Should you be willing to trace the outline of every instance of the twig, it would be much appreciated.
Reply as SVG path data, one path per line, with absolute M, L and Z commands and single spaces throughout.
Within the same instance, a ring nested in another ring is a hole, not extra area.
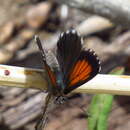
M 45 74 L 43 70 L 35 69 L 31 69 L 27 68 L 10 66 L 4 65 L 0 65 L 0 84 L 1 86 L 16 87 L 27 88 L 31 88 L 45 90 L 47 89 L 47 80 Z M 74 92 L 87 93 L 107 93 L 117 95 L 130 95 L 130 76 L 123 75 L 123 76 L 108 75 L 98 74 L 97 76 L 87 83 L 76 89 Z
M 122 75 L 123 76 L 117 75 L 119 76 L 113 75 L 104 75 L 100 74 L 98 75 L 94 78 L 94 79 L 90 81 L 86 84 L 83 85 L 75 90 L 75 92 L 86 93 L 97 93 L 95 94 L 102 93 L 110 94 L 119 95 L 130 95 L 130 86 L 129 84 L 130 80 L 130 76 Z
M 0 85 L 3 86 L 16 87 L 27 88 L 31 88 L 45 90 L 47 87 L 47 81 L 45 79 L 46 77 L 42 70 L 36 69 L 32 69 L 20 67 L 17 67 L 5 65 L 0 65 Z
M 54 0 L 58 2 L 58 3 L 65 4 L 66 4 L 72 7 L 81 9 L 82 10 L 88 13 L 93 13 L 107 18 L 111 20 L 112 20 L 113 23 L 124 25 L 124 27 L 129 27 L 130 25 L 130 7 L 129 9 L 130 5 L 130 1 L 128 0 L 122 0 L 124 1 L 120 0 Z

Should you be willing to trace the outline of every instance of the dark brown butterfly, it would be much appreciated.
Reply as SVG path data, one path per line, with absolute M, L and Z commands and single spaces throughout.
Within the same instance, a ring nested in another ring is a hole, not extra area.
M 74 29 L 70 29 L 63 33 L 61 33 L 57 43 L 56 57 L 55 57 L 49 62 L 53 62 L 50 64 L 48 61 L 47 55 L 42 47 L 40 40 L 36 35 L 35 39 L 37 44 L 39 48 L 43 58 L 43 61 L 46 72 L 51 84 L 48 88 L 48 93 L 49 93 L 46 99 L 46 102 L 42 117 L 38 124 L 36 126 L 36 130 L 40 130 L 45 127 L 45 121 L 47 117 L 48 107 L 48 106 L 52 100 L 54 103 L 59 104 L 63 103 L 66 99 L 66 95 L 70 92 L 88 81 L 94 77 L 100 70 L 100 62 L 97 56 L 94 51 L 90 50 L 91 49 L 86 50 L 82 48 L 83 41 L 82 39 Z

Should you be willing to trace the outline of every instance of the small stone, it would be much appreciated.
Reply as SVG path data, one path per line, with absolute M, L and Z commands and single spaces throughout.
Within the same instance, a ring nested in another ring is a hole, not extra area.
M 46 21 L 48 19 L 49 15 L 52 5 L 51 3 L 47 2 L 43 2 L 37 5 L 38 6 L 33 6 L 33 7 L 29 9 L 26 15 L 27 24 L 32 28 L 38 28 L 43 25 Z

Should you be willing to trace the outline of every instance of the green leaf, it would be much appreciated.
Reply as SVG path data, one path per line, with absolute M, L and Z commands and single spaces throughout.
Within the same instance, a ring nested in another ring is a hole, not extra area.
M 107 126 L 108 126 L 107 122 L 109 114 L 111 110 L 112 105 L 114 96 L 109 94 L 99 94 L 95 95 L 92 99 L 92 100 L 88 110 L 90 117 L 88 119 L 88 130 L 107 130 Z M 114 69 L 108 74 L 119 75 L 120 75 L 124 73 L 124 67 L 118 67 Z

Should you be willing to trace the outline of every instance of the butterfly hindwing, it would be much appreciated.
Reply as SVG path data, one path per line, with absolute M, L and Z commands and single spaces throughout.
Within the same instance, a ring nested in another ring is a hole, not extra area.
M 42 46 L 42 44 L 38 36 L 35 36 L 35 40 L 39 49 L 42 56 L 44 67 L 46 72 L 48 76 L 49 81 L 50 79 L 51 86 L 56 87 L 57 85 L 56 81 L 56 77 L 54 73 L 49 65 L 47 60 L 50 58 L 49 55 L 50 54 L 52 53 L 45 53 L 45 50 Z M 55 62 L 55 68 L 56 66 L 56 62 L 54 57 L 52 60 L 51 58 L 51 65 L 53 63 L 54 64 Z M 52 55 L 51 56 L 52 58 Z
M 47 64 L 45 65 L 44 66 L 48 74 L 50 80 L 53 87 L 56 87 L 57 86 L 55 74 L 54 73 L 48 65 Z
M 69 92 L 85 83 L 94 77 L 100 70 L 100 62 L 98 58 L 93 51 L 89 50 L 85 51 L 85 50 L 81 52 L 79 57 L 75 63 L 73 67 L 73 68 L 69 74 L 68 79 L 69 83 L 68 81 L 68 84 L 66 84 L 66 87 L 64 91 L 65 94 L 69 93 Z

